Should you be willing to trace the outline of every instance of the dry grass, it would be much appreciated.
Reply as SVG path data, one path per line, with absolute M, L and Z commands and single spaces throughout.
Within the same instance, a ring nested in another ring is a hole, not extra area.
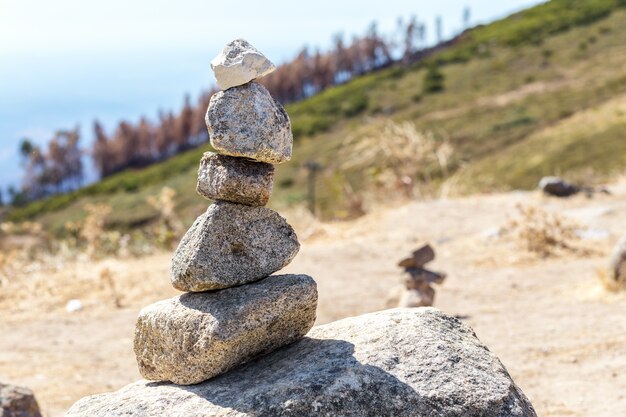
M 602 286 L 605 290 L 612 293 L 616 293 L 626 291 L 626 281 L 619 281 L 611 278 L 610 273 L 603 269 L 599 268 L 595 271 Z
M 584 248 L 579 244 L 580 240 L 576 232 L 581 229 L 580 225 L 574 221 L 558 213 L 547 211 L 538 207 L 518 204 L 516 207 L 517 213 L 509 219 L 508 223 L 502 232 L 513 237 L 522 249 L 542 257 L 558 256 L 564 253 L 574 253 L 578 255 L 585 255 L 589 253 L 589 249 Z
M 109 267 L 105 266 L 100 270 L 99 276 L 100 280 L 102 286 L 108 289 L 110 293 L 112 301 L 116 308 L 121 308 L 122 306 L 121 298 L 116 288 L 113 271 Z
M 103 204 L 88 204 L 84 207 L 88 214 L 84 222 L 80 228 L 79 235 L 86 242 L 87 246 L 86 252 L 89 257 L 93 258 L 102 251 L 103 243 L 103 235 L 106 218 L 111 212 L 112 210 L 110 206 Z
M 422 197 L 428 195 L 433 195 L 433 184 L 434 180 L 448 175 L 448 168 L 455 149 L 447 140 L 436 138 L 433 133 L 420 131 L 413 122 L 406 121 L 400 123 L 390 122 L 386 124 L 379 135 L 371 136 L 356 143 L 349 142 L 346 146 L 351 148 L 350 153 L 352 157 L 342 166 L 342 170 L 348 170 L 363 166 L 380 166 L 374 176 L 378 191 L 389 190 L 395 195 L 399 191 L 407 198 Z
M 172 247 L 178 240 L 182 236 L 183 228 L 182 222 L 176 213 L 174 201 L 177 193 L 173 188 L 167 187 L 163 187 L 158 196 L 150 196 L 147 200 L 149 204 L 159 212 L 159 224 L 156 229 L 157 242 L 162 246 L 167 247 Z

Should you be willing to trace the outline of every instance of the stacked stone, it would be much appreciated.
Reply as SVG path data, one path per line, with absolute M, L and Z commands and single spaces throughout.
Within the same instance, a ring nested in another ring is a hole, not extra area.
M 435 295 L 435 291 L 432 287 L 432 283 L 441 284 L 447 275 L 441 272 L 436 272 L 425 269 L 425 264 L 431 262 L 436 257 L 433 248 L 427 244 L 412 252 L 411 256 L 399 261 L 398 266 L 403 268 L 406 275 L 404 279 L 405 290 L 400 298 L 399 306 L 404 307 L 424 307 L 433 305 Z
M 185 385 L 205 381 L 253 358 L 300 339 L 311 329 L 316 317 L 317 293 L 315 281 L 307 275 L 270 275 L 287 265 L 296 255 L 300 246 L 294 230 L 279 214 L 265 207 L 271 194 L 275 164 L 290 160 L 293 140 L 289 118 L 283 108 L 256 79 L 274 70 L 274 65 L 246 41 L 240 39 L 230 42 L 211 63 L 219 86 L 224 90 L 212 95 L 206 117 L 211 143 L 218 153 L 205 152 L 200 164 L 197 187 L 199 194 L 215 202 L 197 219 L 181 241 L 172 261 L 171 280 L 174 287 L 187 293 L 143 308 L 139 316 L 135 333 L 134 348 L 142 377 L 151 380 L 164 380 Z

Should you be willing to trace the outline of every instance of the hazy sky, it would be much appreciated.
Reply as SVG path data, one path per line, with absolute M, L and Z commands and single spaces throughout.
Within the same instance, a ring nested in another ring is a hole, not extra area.
M 162 0 L 0 0 L 0 190 L 10 183 L 19 183 L 20 173 L 16 150 L 21 137 L 29 137 L 43 144 L 56 128 L 70 128 L 79 123 L 86 143 L 91 137 L 91 122 L 98 117 L 111 131 L 116 121 L 123 118 L 134 122 L 143 114 L 154 120 L 158 109 L 178 109 L 186 92 L 194 98 L 214 82 L 209 63 L 225 43 L 237 37 L 244 37 L 278 64 L 290 58 L 304 45 L 327 48 L 334 33 L 342 32 L 348 37 L 355 33 L 362 33 L 371 21 L 377 20 L 381 32 L 388 33 L 394 28 L 398 17 L 407 18 L 414 14 L 427 23 L 428 40 L 434 40 L 434 22 L 437 15 L 442 16 L 446 35 L 451 35 L 461 28 L 463 7 L 471 7 L 471 24 L 488 21 L 540 2 L 536 0 L 476 1 L 442 0 L 437 1 L 379 0 L 317 0 L 310 2 L 279 0 L 252 1 Z

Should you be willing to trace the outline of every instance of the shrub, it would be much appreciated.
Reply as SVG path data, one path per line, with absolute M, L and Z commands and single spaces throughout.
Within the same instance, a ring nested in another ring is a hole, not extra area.
M 537 207 L 527 206 L 523 206 L 520 204 L 516 206 L 518 211 L 516 216 L 510 220 L 504 231 L 510 233 L 517 241 L 520 246 L 529 252 L 545 257 L 556 255 L 561 251 L 572 252 L 580 252 L 580 249 L 575 246 L 575 242 L 579 239 L 577 233 L 579 227 L 576 223 L 569 219 L 556 213 L 549 212 Z
M 105 241 L 103 235 L 106 218 L 111 212 L 111 207 L 105 204 L 88 204 L 84 207 L 88 214 L 79 232 L 79 236 L 86 242 L 87 248 L 87 255 L 91 258 L 93 258 L 100 254 L 104 241 Z
M 422 89 L 424 94 L 430 94 L 440 92 L 444 90 L 444 83 L 445 79 L 444 75 L 436 65 L 432 64 L 428 66 L 428 67 L 424 76 Z
M 157 242 L 161 245 L 168 248 L 172 247 L 178 240 L 182 234 L 183 230 L 183 225 L 175 211 L 174 198 L 177 192 L 173 189 L 168 187 L 163 187 L 158 196 L 150 196 L 147 200 L 150 205 L 159 212 L 160 223 L 156 232 Z
M 369 102 L 368 96 L 364 92 L 359 92 L 352 95 L 345 101 L 341 105 L 341 110 L 343 114 L 347 117 L 354 117 L 362 112 L 367 109 Z
M 376 182 L 385 190 L 394 190 L 394 195 L 398 189 L 407 197 L 413 197 L 417 194 L 421 195 L 430 190 L 433 180 L 447 175 L 451 159 L 454 153 L 452 145 L 445 141 L 437 140 L 432 133 L 419 131 L 414 123 L 407 121 L 400 123 L 389 122 L 378 135 L 366 138 L 355 146 L 351 145 L 353 154 L 349 163 L 342 167 L 346 170 L 357 167 L 366 167 L 374 165 L 374 161 L 379 168 L 374 174 Z

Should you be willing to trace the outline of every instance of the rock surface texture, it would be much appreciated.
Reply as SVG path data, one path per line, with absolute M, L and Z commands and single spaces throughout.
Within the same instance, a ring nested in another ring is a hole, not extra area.
M 289 117 L 281 104 L 274 100 L 265 87 L 258 83 L 252 82 L 247 84 L 216 93 L 212 96 L 206 115 L 206 122 L 210 137 L 211 145 L 221 154 L 248 158 L 266 163 L 277 164 L 291 160 L 293 139 Z
M 237 158 L 208 152 L 203 155 L 198 173 L 197 192 L 209 200 L 221 200 L 253 206 L 265 206 L 271 195 L 274 171 L 273 165 L 265 163 L 251 161 L 241 158 Z
M 218 201 L 209 207 L 207 211 L 197 219 L 181 241 L 172 259 L 171 280 L 174 287 L 182 291 L 202 291 L 225 288 L 255 281 L 268 276 L 287 265 L 299 251 L 300 245 L 293 229 L 279 214 L 265 207 L 252 207 L 222 201 Z
M 69 410 L 67 417 L 118 417 L 131 415 L 135 417 L 183 416 L 188 417 L 231 416 L 290 416 L 419 417 L 536 417 L 535 412 L 530 402 L 512 380 L 503 365 L 477 338 L 469 327 L 433 308 L 389 310 L 343 320 L 314 328 L 304 339 L 251 362 L 228 373 L 197 385 L 181 387 L 168 383 L 136 382 L 117 392 L 88 397 L 80 401 Z
M 211 67 L 213 70 L 219 87 L 224 90 L 237 86 L 245 84 L 254 79 L 259 78 L 272 72 L 276 69 L 275 65 L 270 61 L 260 52 L 244 39 L 237 39 L 227 44 L 219 55 L 212 60 Z
M 41 417 L 40 409 L 32 391 L 29 388 L 6 384 L 0 383 L 0 417 Z
M 307 275 L 278 275 L 269 277 L 255 283 L 213 292 L 189 293 L 153 304 L 143 309 L 138 318 L 135 335 L 134 346 L 141 374 L 146 379 L 171 381 L 178 384 L 196 384 L 220 374 L 258 355 L 298 340 L 310 330 L 316 318 L 317 292 L 315 281 Z

